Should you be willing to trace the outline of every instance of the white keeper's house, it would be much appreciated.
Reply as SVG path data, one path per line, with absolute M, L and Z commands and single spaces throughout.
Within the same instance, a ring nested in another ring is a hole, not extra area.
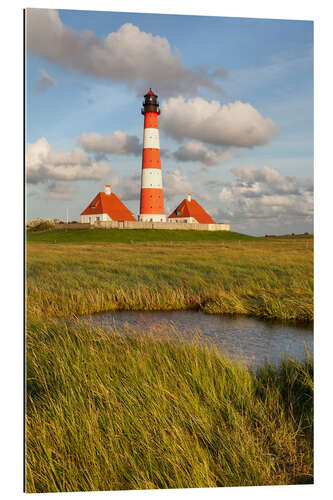
M 105 185 L 105 192 L 99 192 L 86 208 L 80 215 L 80 222 L 93 224 L 99 221 L 134 221 L 136 220 L 130 211 L 115 194 L 111 192 L 111 185 Z
M 192 199 L 190 192 L 185 199 L 184 199 L 168 217 L 168 222 L 178 223 L 176 222 L 187 223 L 215 224 L 216 224 L 212 217 L 206 212 L 196 200 Z

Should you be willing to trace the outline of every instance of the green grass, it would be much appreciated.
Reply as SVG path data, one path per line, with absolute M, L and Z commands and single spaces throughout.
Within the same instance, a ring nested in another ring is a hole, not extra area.
M 39 232 L 27 232 L 27 241 L 38 241 L 54 243 L 89 243 L 98 242 L 129 243 L 134 242 L 157 241 L 165 242 L 174 241 L 205 241 L 209 242 L 228 241 L 253 241 L 258 238 L 235 232 L 225 231 L 212 232 L 208 231 L 180 230 L 159 230 L 141 229 L 129 230 L 107 229 L 67 229 L 65 230 L 58 230 Z
M 186 231 L 74 231 L 29 233 L 27 247 L 27 408 L 26 441 L 26 491 L 43 492 L 286 484 L 312 483 L 313 479 L 313 367 L 310 359 L 302 363 L 286 360 L 277 368 L 267 365 L 256 374 L 198 342 L 185 343 L 163 331 L 147 334 L 131 331 L 104 331 L 81 320 L 77 323 L 63 317 L 118 309 L 135 310 L 174 310 L 194 308 L 211 313 L 236 313 L 270 318 L 311 320 L 313 316 L 313 240 L 303 238 L 241 239 L 233 233 L 209 233 Z M 204 241 L 200 240 L 174 241 L 173 237 L 207 237 L 221 240 Z M 164 241 L 147 241 L 148 237 L 164 237 Z M 95 238 L 112 238 L 105 242 Z M 127 242 L 116 238 L 130 238 Z
M 29 317 L 34 318 L 88 314 L 116 310 L 168 310 L 197 309 L 210 313 L 246 314 L 258 317 L 309 321 L 313 320 L 313 239 L 255 239 L 246 241 L 168 241 L 120 243 L 116 242 L 58 243 L 29 241 L 27 245 L 27 304 Z M 98 230 L 90 234 L 101 235 L 129 235 L 130 231 L 108 231 Z M 29 236 L 50 238 L 53 233 L 36 233 Z M 84 232 L 78 231 L 58 234 L 74 237 Z M 200 231 L 192 234 L 200 236 Z M 171 232 L 161 231 L 164 235 Z M 135 230 L 132 234 L 140 234 Z
M 115 331 L 110 333 L 89 325 L 66 325 L 58 320 L 29 325 L 27 335 L 27 434 L 26 491 L 31 492 L 44 492 L 259 485 L 297 484 L 313 482 L 312 458 L 313 387 L 312 362 L 284 361 L 278 369 L 268 365 L 256 374 L 230 361 L 217 352 L 194 342 L 189 345 L 168 337 L 168 332 L 152 335 L 129 332 L 120 335 Z

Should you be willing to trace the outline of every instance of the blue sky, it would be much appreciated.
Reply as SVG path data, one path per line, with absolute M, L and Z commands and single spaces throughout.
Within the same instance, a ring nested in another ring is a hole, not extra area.
M 80 213 L 105 183 L 111 183 L 114 190 L 136 216 L 139 209 L 139 178 L 141 166 L 139 147 L 130 149 L 128 140 L 142 142 L 143 118 L 140 112 L 144 87 L 150 84 L 159 95 L 162 111 L 160 122 L 160 142 L 165 154 L 161 157 L 167 214 L 190 192 L 217 221 L 230 222 L 233 230 L 257 234 L 312 231 L 313 183 L 313 22 L 295 21 L 61 10 L 57 12 L 30 8 L 27 17 L 27 181 L 27 217 L 64 217 L 68 207 L 71 219 L 78 219 Z M 99 134 L 91 150 L 87 145 L 86 134 Z M 198 113 L 196 127 L 191 122 L 191 112 Z M 155 70 L 149 68 L 150 56 L 153 52 Z M 111 44 L 103 43 L 110 33 Z M 129 24 L 126 34 L 122 27 Z

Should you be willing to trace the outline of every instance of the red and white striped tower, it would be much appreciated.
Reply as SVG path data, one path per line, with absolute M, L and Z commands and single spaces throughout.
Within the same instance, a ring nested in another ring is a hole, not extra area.
M 141 221 L 166 222 L 166 217 L 164 211 L 164 207 L 160 151 L 158 121 L 158 117 L 160 113 L 158 97 L 151 89 L 144 97 L 143 107 L 141 111 L 144 116 L 144 132 L 142 162 L 141 190 L 140 205 L 140 212 L 138 220 Z

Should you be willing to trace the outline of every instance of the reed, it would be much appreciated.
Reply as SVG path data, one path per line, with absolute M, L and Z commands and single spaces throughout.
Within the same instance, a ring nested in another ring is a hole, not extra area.
M 113 243 L 61 243 L 27 242 L 27 304 L 29 317 L 34 318 L 87 314 L 116 310 L 167 310 L 196 309 L 211 313 L 245 314 L 259 317 L 311 321 L 313 317 L 313 239 L 258 239 L 251 241 L 230 241 L 212 242 L 206 241 Z
M 312 407 L 313 389 L 312 361 L 301 363 L 286 359 L 278 369 L 268 364 L 256 374 L 231 361 L 216 350 L 203 346 L 199 339 L 188 344 L 165 331 L 140 333 L 129 330 L 121 334 L 114 330 L 105 331 L 82 321 L 78 324 L 62 319 L 29 324 L 27 334 L 27 358 L 26 491 L 31 492 L 44 492 L 201 487 L 311 483 L 313 479 L 312 460 Z
M 278 368 L 267 364 L 257 374 L 230 360 L 215 349 L 203 345 L 199 338 L 188 344 L 171 330 L 149 332 L 102 330 L 81 319 L 77 321 L 64 317 L 118 309 L 137 310 L 172 310 L 193 308 L 212 313 L 238 313 L 266 317 L 312 320 L 313 314 L 313 257 L 312 240 L 258 239 L 243 241 L 231 241 L 77 242 L 58 243 L 31 241 L 27 243 L 27 357 L 26 468 L 26 491 L 31 492 L 77 491 L 312 483 L 313 479 L 313 367 L 310 358 L 303 363 L 284 359 Z

